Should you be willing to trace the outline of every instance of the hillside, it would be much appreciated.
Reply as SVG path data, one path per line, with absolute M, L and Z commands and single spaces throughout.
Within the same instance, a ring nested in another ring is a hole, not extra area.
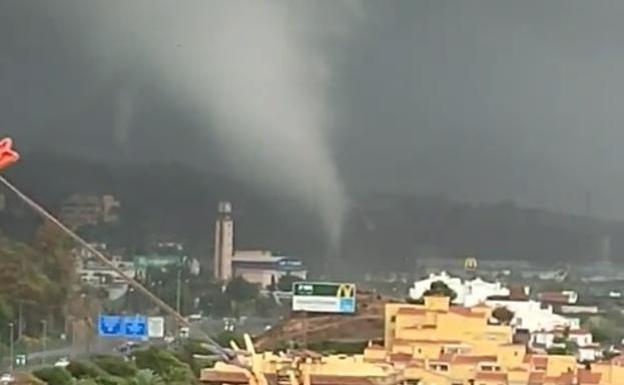
M 88 193 L 93 192 L 114 194 L 122 201 L 122 220 L 119 225 L 90 232 L 90 238 L 139 251 L 152 241 L 167 239 L 185 242 L 193 254 L 208 261 L 211 254 L 214 214 L 217 201 L 227 199 L 234 203 L 236 226 L 236 243 L 238 248 L 262 248 L 302 257 L 313 267 L 321 268 L 328 249 L 317 216 L 304 210 L 295 202 L 277 193 L 272 195 L 258 193 L 244 183 L 221 175 L 204 173 L 180 164 L 127 164 L 116 162 L 79 161 L 49 154 L 27 154 L 21 164 L 8 174 L 17 184 L 54 211 L 62 199 L 74 192 Z M 610 255 L 616 262 L 624 253 L 624 224 L 514 206 L 510 201 L 497 204 L 471 204 L 438 197 L 383 195 L 373 196 L 362 193 L 353 198 L 358 205 L 348 213 L 340 251 L 331 255 L 340 269 L 355 274 L 373 271 L 406 271 L 418 258 L 455 257 L 471 254 L 483 259 L 523 259 L 548 264 L 579 260 L 603 258 L 602 240 L 605 235 L 611 235 Z M 0 227 L 4 232 L 21 239 L 31 239 L 38 222 L 19 202 L 9 199 L 9 209 L 0 216 Z

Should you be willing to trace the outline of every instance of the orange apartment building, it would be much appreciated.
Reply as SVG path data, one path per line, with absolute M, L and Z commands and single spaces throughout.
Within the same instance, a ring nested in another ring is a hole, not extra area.
M 624 385 L 624 358 L 593 364 L 590 369 L 578 364 L 574 356 L 535 355 L 528 352 L 525 344 L 513 344 L 511 327 L 494 323 L 491 316 L 493 309 L 483 305 L 468 308 L 451 306 L 448 297 L 426 297 L 424 305 L 396 304 L 387 304 L 385 310 L 384 346 L 371 345 L 363 352 L 367 362 L 391 362 L 397 367 L 403 369 L 406 382 L 421 385 Z
M 247 355 L 247 360 L 252 363 L 253 371 L 225 364 L 218 364 L 215 368 L 203 370 L 200 380 L 204 383 L 216 385 L 226 384 L 239 385 L 479 385 L 624 385 L 624 357 L 617 357 L 609 361 L 595 363 L 588 367 L 578 364 L 574 356 L 539 355 L 528 352 L 525 345 L 513 343 L 512 328 L 492 322 L 492 309 L 482 304 L 471 308 L 451 306 L 448 297 L 427 297 L 423 305 L 391 303 L 385 305 L 385 325 L 383 345 L 370 344 L 361 355 L 304 356 L 267 353 Z

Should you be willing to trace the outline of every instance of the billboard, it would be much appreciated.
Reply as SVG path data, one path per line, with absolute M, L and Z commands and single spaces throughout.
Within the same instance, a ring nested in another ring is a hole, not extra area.
M 351 283 L 308 282 L 297 282 L 293 284 L 292 311 L 299 311 L 329 313 L 353 314 L 356 310 L 356 289 L 355 284 Z
M 165 334 L 165 321 L 164 317 L 149 317 L 147 321 L 148 331 L 148 338 L 163 338 Z

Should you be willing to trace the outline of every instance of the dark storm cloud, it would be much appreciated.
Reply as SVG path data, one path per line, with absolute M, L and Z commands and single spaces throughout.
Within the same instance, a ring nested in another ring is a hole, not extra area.
M 145 2 L 23 1 L 0 2 L 0 123 L 5 131 L 18 130 L 29 143 L 47 143 L 51 133 L 65 133 L 74 149 L 88 148 L 98 134 L 97 149 L 123 147 L 140 155 L 174 139 L 189 147 L 184 158 L 206 168 L 206 152 L 235 166 L 238 175 L 265 189 L 267 184 L 290 190 L 324 213 L 325 222 L 340 221 L 327 213 L 342 211 L 348 199 L 343 189 L 355 196 L 372 191 L 438 193 L 476 201 L 514 199 L 521 203 L 577 212 L 584 210 L 586 193 L 590 191 L 595 215 L 624 218 L 621 144 L 623 140 L 624 52 L 624 2 L 603 0 L 443 1 L 291 2 L 236 3 L 218 2 Z M 259 93 L 244 94 L 243 89 L 259 89 L 262 83 L 273 84 L 265 109 L 254 105 Z M 325 192 L 315 184 L 324 179 Z

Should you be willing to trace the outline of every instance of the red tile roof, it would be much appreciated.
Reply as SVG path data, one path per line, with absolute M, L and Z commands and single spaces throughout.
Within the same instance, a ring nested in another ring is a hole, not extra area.
M 551 383 L 559 385 L 571 385 L 575 383 L 575 376 L 573 372 L 566 372 L 568 373 L 563 373 L 558 376 L 552 376 L 544 377 L 543 381 L 549 383 Z
M 420 308 L 407 307 L 403 307 L 398 309 L 397 314 L 400 315 L 423 315 L 427 312 L 424 309 Z
M 394 353 L 389 356 L 390 361 L 393 362 L 406 362 L 411 361 L 413 357 L 411 354 L 403 353 Z
M 535 355 L 527 354 L 524 358 L 523 362 L 528 363 L 530 363 L 536 368 L 546 369 L 548 362 L 548 357 L 546 356 L 539 356 Z
M 430 329 L 436 329 L 436 325 L 424 324 L 426 325 L 419 324 L 418 325 L 414 325 L 405 327 L 404 329 L 411 330 Z
M 449 344 L 458 345 L 462 343 L 461 341 L 455 340 L 435 340 L 415 339 L 395 339 L 393 343 L 401 345 L 425 344 Z
M 439 362 L 450 363 L 453 361 L 454 355 L 449 353 L 444 353 L 446 354 L 442 354 L 436 359 L 431 359 L 432 362 Z
M 599 373 L 593 373 L 589 370 L 583 369 L 579 369 L 577 374 L 578 382 L 581 385 L 590 385 L 599 384 L 601 379 L 601 374 Z
M 493 355 L 456 355 L 453 359 L 452 363 L 461 364 L 476 364 L 480 362 L 497 362 L 497 356 Z
M 617 356 L 612 358 L 610 361 L 611 364 L 619 366 L 624 366 L 624 355 L 619 355 Z
M 528 385 L 542 385 L 545 377 L 545 373 L 541 372 L 531 372 L 529 375 L 528 381 Z
M 473 313 L 471 309 L 464 307 L 450 307 L 449 312 L 467 317 L 478 318 L 483 318 L 483 314 L 479 313 Z
M 242 372 L 219 371 L 213 370 L 206 370 L 201 372 L 200 381 L 206 383 L 217 383 L 240 384 L 246 384 L 250 382 L 246 374 Z
M 553 303 L 565 304 L 569 303 L 569 296 L 558 292 L 546 292 L 538 294 L 538 297 L 541 301 Z
M 348 376 L 326 375 L 310 375 L 310 381 L 312 385 L 374 385 L 375 383 L 374 378 L 369 378 L 362 376 Z
M 507 381 L 507 375 L 506 373 L 496 372 L 477 372 L 475 376 L 475 380 L 494 381 L 508 382 Z

